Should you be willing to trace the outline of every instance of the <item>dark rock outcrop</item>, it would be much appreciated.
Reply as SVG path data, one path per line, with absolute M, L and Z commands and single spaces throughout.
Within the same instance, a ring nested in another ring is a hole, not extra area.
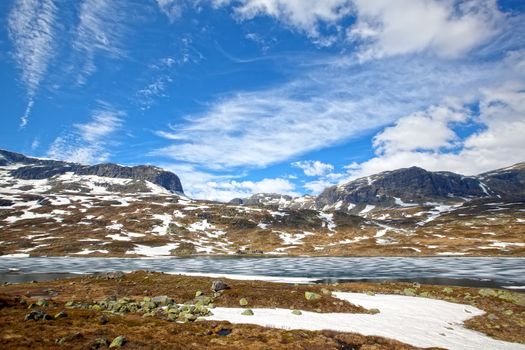
M 148 181 L 158 185 L 174 193 L 183 193 L 183 188 L 179 178 L 173 173 L 154 166 L 147 166 L 143 165 L 130 167 L 110 163 L 94 165 L 86 165 L 75 163 L 27 157 L 21 154 L 0 150 L 0 166 L 17 163 L 26 165 L 10 171 L 11 175 L 16 178 L 29 180 L 50 178 L 54 176 L 71 172 L 77 175 L 93 175 L 112 178 L 121 178 Z
M 352 207 L 354 205 L 361 210 L 363 205 L 373 205 L 383 207 L 402 205 L 422 204 L 426 202 L 437 202 L 462 201 L 469 199 L 498 197 L 499 198 L 525 198 L 525 162 L 507 168 L 494 171 L 475 176 L 465 176 L 449 172 L 430 172 L 418 167 L 405 168 L 381 173 L 352 181 L 342 185 L 329 187 L 322 192 L 316 199 L 316 207 L 320 209 L 328 207 L 333 207 L 340 203 L 339 207 L 344 208 Z

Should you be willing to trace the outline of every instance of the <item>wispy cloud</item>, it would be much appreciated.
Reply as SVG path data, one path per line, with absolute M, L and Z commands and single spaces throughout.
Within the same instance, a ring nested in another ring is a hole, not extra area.
M 353 5 L 351 0 L 326 0 L 322 1 L 312 0 L 234 0 L 230 1 L 220 0 L 214 2 L 216 6 L 223 6 L 227 4 L 233 5 L 234 13 L 237 18 L 241 20 L 250 20 L 257 16 L 265 15 L 272 17 L 293 29 L 304 33 L 313 39 L 322 46 L 330 45 L 333 41 L 333 32 L 341 28 L 335 25 L 343 18 L 352 13 Z M 322 25 L 331 27 L 332 31 L 331 35 L 321 35 L 320 28 Z
M 95 58 L 98 53 L 102 53 L 110 57 L 118 58 L 124 55 L 122 40 L 126 30 L 126 11 L 125 2 L 106 0 L 84 0 L 80 8 L 79 17 L 79 22 L 76 28 L 73 43 L 73 47 L 77 52 L 81 62 L 81 71 L 76 81 L 82 85 L 91 74 L 96 71 Z
M 149 66 L 147 72 L 147 84 L 136 93 L 136 98 L 135 102 L 139 104 L 142 110 L 147 110 L 160 98 L 169 96 L 167 91 L 170 85 L 175 79 L 180 67 L 190 64 L 197 64 L 202 61 L 204 57 L 201 52 L 194 48 L 191 36 L 185 34 L 177 43 L 173 56 L 161 58 Z
M 64 160 L 81 163 L 97 163 L 107 161 L 111 154 L 108 150 L 108 146 L 113 144 L 110 138 L 122 125 L 122 119 L 126 113 L 114 109 L 104 103 L 102 107 L 94 111 L 89 122 L 81 124 L 74 124 L 72 131 L 56 138 L 49 149 L 47 155 L 51 158 Z
M 497 81 L 507 73 L 506 63 L 476 63 L 433 61 L 411 57 L 398 57 L 388 60 L 372 61 L 362 64 L 350 59 L 336 59 L 318 63 L 314 66 L 304 68 L 303 75 L 309 78 L 299 78 L 279 87 L 267 90 L 237 93 L 217 101 L 201 114 L 187 116 L 185 122 L 172 124 L 169 130 L 160 130 L 157 135 L 172 141 L 173 145 L 157 150 L 157 154 L 215 169 L 245 166 L 250 167 L 262 167 L 326 147 L 340 143 L 391 123 L 403 116 L 440 102 L 448 96 L 477 95 L 479 86 L 485 86 L 488 81 Z
M 53 51 L 55 36 L 55 27 L 57 8 L 52 0 L 16 0 L 8 18 L 8 28 L 10 37 L 13 43 L 14 49 L 13 55 L 22 72 L 22 80 L 27 89 L 28 101 L 25 111 L 22 116 L 20 126 L 23 127 L 28 123 L 29 117 L 34 104 L 35 96 L 40 85 L 45 76 L 49 64 L 53 56 Z

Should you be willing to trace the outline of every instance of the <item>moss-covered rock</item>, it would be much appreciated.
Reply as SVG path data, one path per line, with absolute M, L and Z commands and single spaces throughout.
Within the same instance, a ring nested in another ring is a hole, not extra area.
M 321 299 L 321 295 L 313 292 L 306 291 L 304 295 L 306 300 L 312 301 L 310 300 L 316 300 Z

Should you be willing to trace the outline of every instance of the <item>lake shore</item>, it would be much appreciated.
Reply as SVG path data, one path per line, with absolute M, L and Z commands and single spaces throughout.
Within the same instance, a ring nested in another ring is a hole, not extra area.
M 310 331 L 295 329 L 287 330 L 216 320 L 200 319 L 196 322 L 172 322 L 161 311 L 150 317 L 145 317 L 139 312 L 111 312 L 92 305 L 109 298 L 139 303 L 157 296 L 167 296 L 179 304 L 192 303 L 200 296 L 208 296 L 214 300 L 209 311 L 226 309 L 238 308 L 254 310 L 256 320 L 259 310 L 301 310 L 297 318 L 306 317 L 311 312 L 317 314 L 360 315 L 371 318 L 377 311 L 338 297 L 338 293 L 356 293 L 367 296 L 400 297 L 426 302 L 444 301 L 454 305 L 463 304 L 474 313 L 464 323 L 466 329 L 477 331 L 497 340 L 525 344 L 525 296 L 521 293 L 492 289 L 452 287 L 395 282 L 373 283 L 368 282 L 296 285 L 263 281 L 222 279 L 230 288 L 215 294 L 209 289 L 216 278 L 184 276 L 142 271 L 127 274 L 104 274 L 76 277 L 52 281 L 6 285 L 0 288 L 3 305 L 0 311 L 1 342 L 5 348 L 53 348 L 60 339 L 70 348 L 89 348 L 96 339 L 105 337 L 109 342 L 120 335 L 126 337 L 126 348 L 175 348 L 190 344 L 189 348 L 268 348 L 277 349 L 309 347 L 313 348 L 340 349 L 342 344 L 359 349 L 407 349 L 416 348 L 402 342 L 374 335 L 359 335 L 349 331 L 341 332 L 333 329 Z M 68 316 L 52 321 L 23 321 L 30 304 L 45 299 L 48 306 L 34 308 L 50 315 L 64 310 Z M 104 314 L 111 320 L 102 326 L 98 321 Z M 305 296 L 307 292 L 315 295 L 310 300 Z M 245 299 L 248 303 L 242 306 L 241 299 Z M 481 310 L 479 316 L 475 310 Z

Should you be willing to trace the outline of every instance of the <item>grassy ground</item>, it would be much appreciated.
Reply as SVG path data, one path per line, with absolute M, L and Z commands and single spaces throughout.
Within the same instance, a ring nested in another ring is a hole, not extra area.
M 70 279 L 45 282 L 10 285 L 0 287 L 0 348 L 11 349 L 21 348 L 42 349 L 56 348 L 81 349 L 106 348 L 104 338 L 109 343 L 116 337 L 121 335 L 127 338 L 123 348 L 138 349 L 306 349 L 415 349 L 411 346 L 387 339 L 327 331 L 316 332 L 279 330 L 250 325 L 234 325 L 227 322 L 201 321 L 182 323 L 170 322 L 162 315 L 144 318 L 140 313 L 115 314 L 87 308 L 67 308 L 65 303 L 73 301 L 88 304 L 110 297 L 140 300 L 147 296 L 167 295 L 179 303 L 193 300 L 198 290 L 213 298 L 213 293 L 210 289 L 212 279 L 201 277 L 176 276 L 141 271 L 121 276 L 78 277 Z M 470 304 L 487 311 L 486 315 L 475 317 L 467 322 L 467 327 L 480 331 L 498 339 L 525 343 L 525 295 L 521 294 L 482 289 L 418 285 L 403 283 L 347 283 L 336 285 L 292 285 L 250 281 L 239 281 L 223 279 L 231 287 L 214 298 L 213 303 L 217 306 L 239 307 L 239 300 L 244 297 L 248 303 L 247 307 L 274 307 L 324 312 L 343 312 L 366 313 L 367 310 L 332 297 L 328 291 L 347 291 L 377 293 L 392 293 L 423 296 Z M 52 316 L 63 310 L 67 313 L 67 317 L 46 321 L 24 321 L 24 317 L 33 310 L 41 310 Z M 43 299 L 48 301 L 48 306 L 28 308 L 29 304 Z M 305 291 L 317 293 L 321 297 L 316 300 L 305 300 Z

